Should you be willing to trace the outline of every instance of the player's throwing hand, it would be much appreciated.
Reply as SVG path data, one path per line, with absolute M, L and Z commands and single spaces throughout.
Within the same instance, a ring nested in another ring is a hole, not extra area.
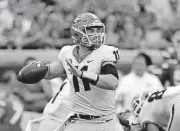
M 72 74 L 78 77 L 82 77 L 82 73 L 84 73 L 78 69 L 74 66 L 73 67 L 72 63 L 70 59 L 66 59 L 67 65 L 70 67 L 69 70 Z

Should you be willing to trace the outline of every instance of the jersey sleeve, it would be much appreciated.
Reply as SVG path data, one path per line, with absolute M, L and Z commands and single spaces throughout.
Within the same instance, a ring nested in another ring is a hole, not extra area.
M 65 58 L 66 57 L 66 53 L 67 53 L 71 46 L 64 46 L 61 50 L 59 54 L 58 55 L 58 61 L 62 62 Z
M 118 48 L 111 46 L 105 46 L 103 50 L 103 57 L 104 55 L 102 62 L 109 62 L 118 63 L 120 60 L 120 52 Z

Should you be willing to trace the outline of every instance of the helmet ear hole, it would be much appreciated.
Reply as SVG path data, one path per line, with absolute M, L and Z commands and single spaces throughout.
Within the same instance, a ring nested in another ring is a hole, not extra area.
M 151 92 L 147 91 L 148 92 L 143 92 L 141 95 L 140 99 L 143 100 L 144 100 L 148 99 L 151 94 Z
M 79 37 L 79 35 L 78 34 L 74 34 L 75 37 Z
M 86 29 L 82 26 L 78 28 L 80 29 L 79 30 L 83 32 L 85 35 L 86 33 Z
M 147 99 L 149 95 L 147 93 L 145 96 L 145 99 Z

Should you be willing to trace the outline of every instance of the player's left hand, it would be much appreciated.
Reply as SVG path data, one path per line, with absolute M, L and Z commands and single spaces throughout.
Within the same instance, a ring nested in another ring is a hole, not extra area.
M 72 61 L 71 61 L 68 59 L 66 59 L 67 64 L 70 68 L 69 71 L 74 75 L 78 77 L 81 77 L 82 71 L 81 71 L 74 66 L 72 65 Z

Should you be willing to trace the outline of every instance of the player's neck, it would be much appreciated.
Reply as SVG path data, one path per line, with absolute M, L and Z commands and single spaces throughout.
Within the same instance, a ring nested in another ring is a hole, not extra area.
M 84 46 L 79 45 L 79 48 L 78 53 L 81 57 L 83 55 L 87 55 L 91 53 L 93 51 L 88 48 Z

